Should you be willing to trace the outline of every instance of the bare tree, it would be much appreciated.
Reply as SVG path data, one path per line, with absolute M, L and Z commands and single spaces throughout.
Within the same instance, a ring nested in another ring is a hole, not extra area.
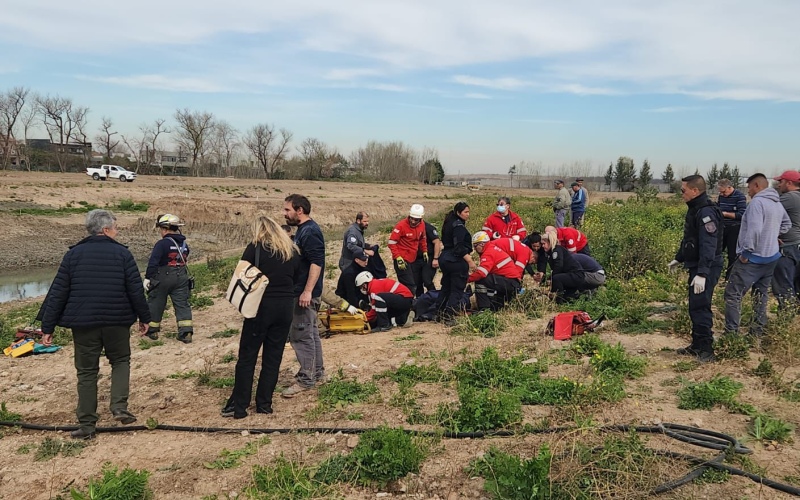
M 119 133 L 115 131 L 112 132 L 113 123 L 111 119 L 103 116 L 101 126 L 99 130 L 100 133 L 96 136 L 95 140 L 99 144 L 104 156 L 104 161 L 110 161 L 112 157 L 121 142 L 112 138 Z
M 541 162 L 525 161 L 521 161 L 518 165 L 518 187 L 524 187 L 530 189 L 539 189 L 540 185 L 541 177 L 543 173 L 543 166 Z
M 197 167 L 198 161 L 203 159 L 209 146 L 209 142 L 214 123 L 214 115 L 208 112 L 190 111 L 187 107 L 182 110 L 177 109 L 174 116 L 178 127 L 177 131 L 178 137 L 177 142 L 192 155 L 191 169 L 197 173 Z
M 55 95 L 57 96 L 37 96 L 35 104 L 43 124 L 48 134 L 50 141 L 53 146 L 53 153 L 61 172 L 65 173 L 70 152 L 69 143 L 76 135 L 83 136 L 81 130 L 85 127 L 87 108 L 74 106 L 72 99 Z
M 229 173 L 232 159 L 239 146 L 237 131 L 230 123 L 224 120 L 220 120 L 215 124 L 211 142 L 214 153 L 217 158 L 217 162 L 224 170 L 226 175 Z
M 88 139 L 87 130 L 87 116 L 90 108 L 78 106 L 74 108 L 74 113 L 73 113 L 75 125 L 72 136 L 73 141 L 80 144 L 80 146 L 76 152 L 82 155 L 84 162 L 84 167 L 89 167 L 91 156 L 91 144 Z
M 18 119 L 24 108 L 29 91 L 29 89 L 24 87 L 15 87 L 0 95 L 0 169 L 5 170 L 10 164 L 11 160 L 12 146 L 17 149 L 17 154 L 19 157 L 19 153 L 14 133 L 14 129 Z
M 419 159 L 420 155 L 411 147 L 401 142 L 380 143 L 376 141 L 370 141 L 367 145 L 351 153 L 350 165 L 363 174 L 376 180 L 409 181 L 417 178 L 420 164 Z
M 297 149 L 301 156 L 302 163 L 303 167 L 302 178 L 307 179 L 319 179 L 322 175 L 322 171 L 326 161 L 333 152 L 328 145 L 316 138 L 306 138 Z
M 144 124 L 139 127 L 144 136 L 143 143 L 141 147 L 147 150 L 143 162 L 149 165 L 158 164 L 162 169 L 161 173 L 163 174 L 163 165 L 161 165 L 160 152 L 161 148 L 158 139 L 161 134 L 168 134 L 172 131 L 165 126 L 166 120 L 158 117 L 151 125 Z
M 144 131 L 142 137 L 138 139 L 129 136 L 121 135 L 121 140 L 130 152 L 130 154 L 134 159 L 136 165 L 135 172 L 138 173 L 142 165 L 147 162 L 147 158 L 143 157 L 142 153 L 145 151 L 145 148 L 148 143 L 148 136 Z
M 31 166 L 30 149 L 28 145 L 28 140 L 29 132 L 37 118 L 37 109 L 33 106 L 27 106 L 19 117 L 19 121 L 18 122 L 22 128 L 23 145 L 17 144 L 18 152 L 21 160 L 24 160 L 27 170 L 31 172 Z
M 244 137 L 244 144 L 253 155 L 258 163 L 263 168 L 267 178 L 275 178 L 279 167 L 285 160 L 286 153 L 293 134 L 287 130 L 282 128 L 276 133 L 274 125 L 266 124 L 258 124 L 249 130 Z

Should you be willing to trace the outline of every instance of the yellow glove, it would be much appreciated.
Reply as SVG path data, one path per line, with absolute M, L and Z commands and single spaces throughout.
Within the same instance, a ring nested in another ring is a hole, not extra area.
M 395 261 L 399 270 L 406 270 L 407 268 L 407 264 L 405 260 L 401 257 L 396 257 Z
M 427 252 L 423 252 L 422 256 L 423 260 L 423 261 L 427 263 L 429 260 L 429 256 Z

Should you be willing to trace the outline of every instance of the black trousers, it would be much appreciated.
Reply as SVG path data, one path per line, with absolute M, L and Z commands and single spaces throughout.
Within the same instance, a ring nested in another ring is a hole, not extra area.
M 519 292 L 520 286 L 519 280 L 491 274 L 486 277 L 476 282 L 475 293 L 478 310 L 484 310 L 489 309 L 492 311 L 498 311 L 509 301 L 513 299 Z
M 718 264 L 712 265 L 710 272 L 706 279 L 705 291 L 701 294 L 695 294 L 691 283 L 697 273 L 697 267 L 688 268 L 689 273 L 688 302 L 690 318 L 692 322 L 692 340 L 691 347 L 698 351 L 713 352 L 713 337 L 712 328 L 713 324 L 712 301 L 714 289 L 718 281 L 722 271 L 722 259 L 720 255 Z
M 451 317 L 455 314 L 462 312 L 464 308 L 462 304 L 464 299 L 465 291 L 469 274 L 469 265 L 462 259 L 453 260 L 449 259 L 444 260 L 440 259 L 440 267 L 442 271 L 441 289 L 437 303 L 437 308 L 441 317 Z
M 740 224 L 735 224 L 733 225 L 724 225 L 723 234 L 723 245 L 724 249 L 727 253 L 727 264 L 725 267 L 725 279 L 727 280 L 733 267 L 733 265 L 737 258 L 736 250 L 738 237 L 740 232 Z
M 590 247 L 588 243 L 581 249 L 581 250 L 576 253 L 579 253 L 584 254 L 588 256 L 592 256 Z
M 292 322 L 294 298 L 275 298 L 265 297 L 261 303 L 256 317 L 244 320 L 240 340 L 238 358 L 235 369 L 235 381 L 233 391 L 226 406 L 233 406 L 235 416 L 245 416 L 252 397 L 252 390 L 255 368 L 259 353 L 263 349 L 262 364 L 256 391 L 256 407 L 271 406 L 273 393 L 277 383 L 281 361 Z
M 581 271 L 562 273 L 552 275 L 551 291 L 557 294 L 556 299 L 556 303 L 563 303 L 569 300 L 576 298 L 581 290 L 587 287 L 585 276 L 585 272 Z
M 396 261 L 394 261 L 394 269 L 397 277 L 397 281 L 409 288 L 409 289 L 413 294 L 416 289 L 415 272 L 415 266 L 417 263 L 416 259 L 414 262 L 410 262 L 406 261 L 406 269 L 404 270 L 399 269 Z
M 382 293 L 378 293 L 375 300 L 374 309 L 377 315 L 376 328 L 391 326 L 391 318 L 394 318 L 398 326 L 403 326 L 406 322 L 413 303 L 412 298 L 404 297 L 398 294 L 386 292 Z
M 433 280 L 438 269 L 432 267 L 431 261 L 426 263 L 421 260 L 417 260 L 422 264 L 420 272 L 419 279 L 415 277 L 417 288 L 414 296 L 418 297 L 422 295 L 427 291 L 437 290 Z

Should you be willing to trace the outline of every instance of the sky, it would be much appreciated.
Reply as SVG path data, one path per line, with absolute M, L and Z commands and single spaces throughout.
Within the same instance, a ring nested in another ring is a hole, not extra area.
M 65 96 L 90 109 L 90 129 L 97 130 L 103 116 L 111 118 L 117 131 L 134 136 L 140 124 L 164 117 L 171 123 L 176 109 L 208 111 L 242 131 L 262 122 L 294 132 L 294 145 L 312 136 L 347 154 L 371 140 L 404 142 L 416 148 L 435 147 L 447 173 L 505 173 L 518 162 L 539 162 L 553 173 L 576 161 L 591 164 L 597 173 L 621 155 L 649 161 L 657 176 L 670 162 L 678 173 L 708 170 L 713 163 L 738 165 L 743 174 L 797 169 L 800 115 L 800 39 L 797 35 L 800 1 L 706 0 L 655 2 L 636 0 L 511 1 L 437 0 L 357 0 L 229 1 L 188 0 L 117 2 L 82 0 L 79 5 L 51 0 L 5 0 L 0 15 L 0 92 L 21 85 L 39 93 Z

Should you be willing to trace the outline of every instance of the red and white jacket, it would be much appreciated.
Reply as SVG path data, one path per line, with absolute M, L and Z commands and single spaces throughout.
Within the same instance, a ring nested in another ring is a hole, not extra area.
M 511 279 L 518 279 L 519 274 L 518 267 L 514 265 L 514 259 L 505 252 L 496 246 L 487 244 L 484 251 L 481 255 L 480 262 L 477 268 L 468 278 L 468 282 L 474 282 L 484 278 L 491 274 L 495 274 L 501 276 Z
M 397 294 L 403 297 L 409 298 L 413 298 L 413 295 L 408 287 L 390 278 L 386 278 L 382 279 L 373 279 L 368 285 L 368 294 L 372 305 L 374 305 L 378 294 L 383 293 L 390 293 Z
M 398 257 L 402 257 L 407 263 L 415 262 L 418 252 L 427 252 L 427 245 L 424 221 L 419 223 L 416 227 L 411 227 L 407 217 L 398 222 L 394 228 L 388 240 L 388 246 L 391 252 L 393 261 Z
M 580 251 L 586 246 L 588 242 L 585 234 L 574 228 L 568 227 L 563 227 L 561 228 L 557 228 L 557 235 L 559 242 L 559 244 L 569 251 L 574 253 Z
M 532 254 L 532 250 L 524 244 L 509 238 L 501 238 L 487 243 L 487 246 L 494 246 L 500 249 L 509 255 L 514 260 L 514 264 L 518 272 L 517 279 L 522 279 L 526 267 Z
M 485 220 L 482 230 L 487 232 L 492 239 L 495 239 L 495 233 L 499 233 L 499 237 L 511 238 L 517 236 L 521 240 L 527 236 L 527 231 L 520 217 L 515 213 L 509 210 L 507 214 L 508 222 L 504 220 L 505 216 L 496 211 Z

